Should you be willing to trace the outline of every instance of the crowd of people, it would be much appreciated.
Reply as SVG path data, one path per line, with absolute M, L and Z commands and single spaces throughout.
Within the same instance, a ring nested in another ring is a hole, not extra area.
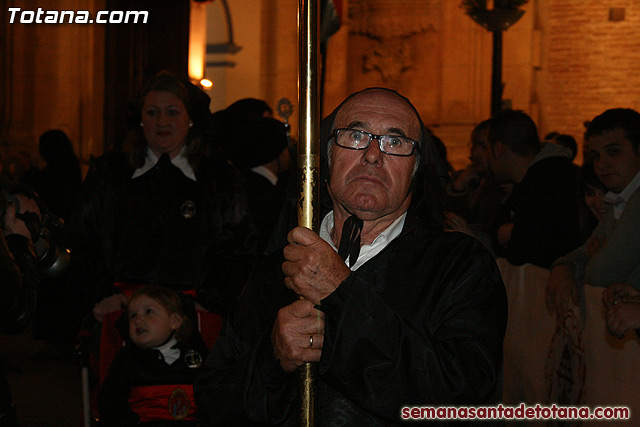
M 58 318 L 55 332 L 42 327 L 39 333 L 61 344 L 82 325 L 92 334 L 99 334 L 103 320 L 117 312 L 116 326 L 125 344 L 114 359 L 99 392 L 99 414 L 104 425 L 132 425 L 178 419 L 184 425 L 297 425 L 297 369 L 308 361 L 317 363 L 319 425 L 386 425 L 399 423 L 402 406 L 495 404 L 501 401 L 503 342 L 507 321 L 507 296 L 495 258 L 500 256 L 513 265 L 531 264 L 550 270 L 547 292 L 548 311 L 560 319 L 582 284 L 602 287 L 608 329 L 616 338 L 640 326 L 640 145 L 640 114 L 630 109 L 609 109 L 589 122 L 584 141 L 584 165 L 574 165 L 578 145 L 570 135 L 550 134 L 541 142 L 535 122 L 523 111 L 505 110 L 478 124 L 470 135 L 470 164 L 459 172 L 451 169 L 445 156 L 446 146 L 427 128 L 409 100 L 393 90 L 373 87 L 350 95 L 321 124 L 321 225 L 318 232 L 295 226 L 297 195 L 291 169 L 293 145 L 284 126 L 263 100 L 243 99 L 211 115 L 208 96 L 191 84 L 163 71 L 150 78 L 135 102 L 128 141 L 92 161 L 83 183 L 70 141 L 61 130 L 49 130 L 41 136 L 39 149 L 47 167 L 22 176 L 51 212 L 67 223 L 61 239 L 71 252 L 71 261 L 61 277 L 51 278 L 64 291 L 38 301 L 45 318 Z M 20 298 L 23 320 L 32 316 L 36 268 L 17 243 L 27 247 L 33 231 L 22 225 L 14 203 L 8 203 L 4 215 L 3 262 L 15 258 L 23 278 L 8 264 L 5 275 L 13 275 L 11 292 Z M 211 349 L 199 334 L 196 310 L 214 313 L 224 320 L 224 328 Z M 40 214 L 39 205 L 20 193 L 20 210 Z M 156 400 L 140 393 L 151 386 Z

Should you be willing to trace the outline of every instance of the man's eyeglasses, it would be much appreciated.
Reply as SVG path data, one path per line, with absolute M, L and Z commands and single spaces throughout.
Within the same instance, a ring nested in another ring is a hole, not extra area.
M 373 139 L 377 139 L 379 144 L 380 151 L 386 154 L 398 156 L 408 156 L 412 155 L 415 149 L 419 149 L 418 142 L 406 137 L 398 135 L 375 135 L 361 130 L 353 129 L 333 129 L 333 137 L 337 145 L 344 148 L 358 150 L 362 150 L 367 149 Z

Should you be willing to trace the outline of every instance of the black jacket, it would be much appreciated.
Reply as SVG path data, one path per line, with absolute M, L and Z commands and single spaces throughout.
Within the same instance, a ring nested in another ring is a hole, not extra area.
M 275 186 L 264 177 L 250 170 L 243 171 L 247 189 L 249 210 L 258 232 L 259 236 L 258 254 L 264 252 L 277 224 L 285 199 L 285 193 L 286 187 L 281 178 Z
M 556 156 L 543 159 L 531 165 L 522 181 L 514 186 L 510 195 L 503 205 L 498 226 L 510 222 L 514 223 L 511 239 L 505 248 L 496 242 L 494 246 L 496 255 L 505 257 L 513 266 L 529 263 L 548 269 L 552 262 L 579 246 L 581 242 L 580 224 L 579 220 L 580 192 L 578 177 L 570 160 L 566 157 Z
M 408 214 L 402 233 L 382 251 L 352 274 L 318 307 L 326 313 L 324 344 L 321 360 L 318 364 L 318 407 L 319 425 L 383 425 L 402 424 L 401 407 L 408 405 L 450 405 L 494 403 L 500 400 L 502 364 L 502 344 L 505 332 L 507 307 L 505 290 L 497 267 L 489 252 L 476 240 L 462 234 L 426 229 L 413 214 Z M 283 286 L 281 269 L 282 255 L 278 254 L 260 263 L 241 298 L 236 315 L 227 322 L 206 363 L 208 372 L 197 379 L 194 388 L 202 425 L 233 425 L 244 419 L 263 425 L 296 425 L 298 413 L 296 398 L 297 375 L 286 375 L 274 357 L 270 337 L 275 315 L 279 309 L 298 297 Z
M 83 184 L 80 207 L 69 226 L 72 261 L 69 275 L 71 283 L 90 305 L 115 292 L 114 282 L 166 285 L 178 290 L 195 289 L 198 293 L 198 301 L 212 311 L 224 315 L 237 296 L 245 282 L 254 259 L 257 241 L 255 228 L 248 214 L 246 196 L 242 180 L 237 171 L 224 160 L 204 159 L 196 171 L 196 181 L 192 181 L 171 163 L 155 167 L 136 179 L 130 179 L 134 171 L 124 153 L 108 152 L 94 162 Z
M 178 343 L 177 346 L 181 352 L 180 357 L 170 365 L 165 363 L 160 352 L 153 349 L 142 349 L 130 343 L 118 352 L 99 391 L 98 400 L 101 425 L 122 427 L 139 425 L 140 419 L 137 413 L 132 410 L 128 401 L 133 387 L 139 387 L 161 385 L 175 385 L 192 384 L 197 374 L 203 367 L 190 367 L 185 358 L 189 353 L 195 351 L 203 361 L 208 352 L 205 346 L 195 348 Z M 142 425 L 156 426 L 173 425 L 196 426 L 196 422 L 171 420 L 167 410 L 167 420 L 146 423 Z M 195 403 L 190 402 L 190 407 Z
M 34 250 L 28 239 L 20 235 L 14 234 L 2 237 L 0 244 L 0 269 L 1 273 L 0 300 L 0 333 L 7 334 L 19 333 L 26 328 L 35 307 L 35 298 L 36 287 L 39 281 Z
M 31 243 L 27 238 L 20 235 L 13 234 L 5 237 L 0 237 L 0 334 L 17 334 L 26 328 L 35 309 L 36 293 L 36 287 L 38 283 L 38 274 L 35 256 Z M 0 375 L 0 416 L 2 425 L 12 425 L 17 422 L 15 418 L 15 411 L 12 406 L 12 399 L 9 385 L 4 375 Z

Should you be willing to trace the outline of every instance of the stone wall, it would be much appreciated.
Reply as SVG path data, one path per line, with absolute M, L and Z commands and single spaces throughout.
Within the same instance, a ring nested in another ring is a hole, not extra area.
M 415 0 L 347 0 L 345 4 L 343 27 L 330 41 L 327 71 L 326 106 L 333 108 L 351 92 L 370 86 L 384 86 L 397 90 L 412 100 L 425 122 L 446 143 L 449 159 L 457 169 L 467 164 L 469 135 L 475 124 L 490 116 L 492 35 L 466 15 L 457 1 Z M 531 35 L 533 31 L 533 14 L 525 13 L 524 17 L 503 35 L 503 79 L 505 83 L 504 96 L 514 107 L 528 111 L 531 105 L 531 87 L 533 76 Z
M 8 11 L 5 7 L 1 14 L 0 37 L 4 39 L 2 49 L 3 68 L 0 101 L 3 105 L 0 127 L 0 153 L 5 161 L 17 155 L 20 150 L 29 154 L 34 163 L 38 162 L 38 137 L 45 130 L 55 128 L 65 131 L 70 138 L 81 160 L 88 161 L 89 155 L 102 153 L 104 74 L 104 26 L 85 24 L 22 24 L 17 21 L 10 25 Z M 104 8 L 104 0 L 53 0 L 39 6 L 46 10 L 88 10 L 93 13 Z M 10 2 L 10 7 L 18 7 L 24 10 L 37 10 L 38 3 L 23 0 Z
M 351 92 L 368 86 L 379 85 L 394 88 L 412 99 L 425 121 L 447 145 L 450 159 L 456 168 L 467 164 L 469 134 L 474 125 L 490 115 L 491 53 L 491 34 L 467 17 L 456 0 L 343 0 L 343 26 L 329 41 L 323 114 L 327 114 Z M 515 108 L 527 111 L 538 124 L 541 137 L 550 131 L 569 133 L 582 143 L 583 123 L 608 108 L 625 107 L 640 109 L 640 2 L 633 0 L 532 0 L 524 7 L 525 15 L 503 35 L 503 64 L 504 98 Z M 3 25 L 0 29 L 3 65 L 0 100 L 0 154 L 12 153 L 19 147 L 34 151 L 37 136 L 48 127 L 59 127 L 67 131 L 83 158 L 102 151 L 102 105 L 105 91 L 103 79 L 103 28 L 96 25 L 51 26 L 41 25 Z M 297 135 L 297 78 L 298 73 L 297 16 L 298 0 L 230 0 L 238 43 L 244 48 L 231 59 L 237 64 L 226 72 L 226 77 L 213 83 L 224 85 L 223 91 L 213 94 L 215 110 L 241 97 L 249 96 L 266 99 L 274 108 L 281 97 L 289 97 L 296 109 L 291 119 L 292 135 Z M 49 9 L 100 10 L 106 0 L 56 0 L 47 3 Z M 31 1 L 14 0 L 11 5 L 29 9 Z M 0 16 L 7 23 L 7 11 L 2 10 Z M 221 9 L 215 1 L 207 7 Z
M 535 88 L 540 106 L 539 121 L 544 132 L 554 130 L 571 134 L 581 143 L 584 130 L 583 123 L 609 108 L 626 107 L 640 109 L 640 2 L 631 0 L 554 0 L 547 2 L 539 1 L 540 9 L 543 50 L 539 81 Z M 616 13 L 625 15 L 622 20 L 616 21 Z

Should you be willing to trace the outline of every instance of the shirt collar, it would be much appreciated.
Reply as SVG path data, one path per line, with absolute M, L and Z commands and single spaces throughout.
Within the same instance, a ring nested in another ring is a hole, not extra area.
M 171 163 L 179 169 L 188 178 L 194 181 L 197 181 L 193 169 L 189 163 L 187 158 L 184 154 L 186 149 L 186 144 L 177 156 L 171 159 Z M 147 148 L 145 162 L 142 167 L 135 169 L 132 179 L 136 178 L 143 175 L 154 167 L 158 160 L 158 158 L 148 146 Z
M 609 191 L 605 196 L 604 200 L 605 202 L 613 205 L 614 209 L 614 218 L 619 219 L 625 207 L 627 202 L 633 193 L 640 188 L 640 171 L 636 175 L 625 188 L 622 192 L 616 193 Z
M 278 176 L 275 174 L 270 170 L 263 165 L 261 165 L 250 169 L 253 171 L 253 172 L 264 177 L 266 179 L 274 186 L 276 186 L 278 181 Z
M 163 359 L 166 363 L 170 365 L 176 360 L 180 357 L 180 349 L 176 347 L 178 343 L 176 338 L 174 337 L 166 343 L 160 346 L 153 348 L 158 351 L 162 354 Z
M 640 170 L 636 175 L 625 188 L 622 192 L 618 194 L 611 192 L 611 191 L 607 193 L 607 196 L 612 195 L 612 197 L 621 197 L 625 202 L 629 200 L 630 196 L 640 187 Z
M 621 193 L 615 193 L 611 191 L 607 192 L 605 196 L 605 202 L 612 204 L 626 203 L 630 197 L 640 186 L 640 171 L 636 175 L 625 188 Z
M 388 227 L 376 237 L 372 243 L 361 247 L 360 254 L 355 265 L 351 267 L 351 270 L 356 270 L 361 266 L 380 252 L 393 240 L 400 235 L 404 225 L 406 217 L 406 211 Z M 324 218 L 321 224 L 319 232 L 319 236 L 328 243 L 336 252 L 338 251 L 331 238 L 331 233 L 334 227 L 334 212 L 330 211 Z

